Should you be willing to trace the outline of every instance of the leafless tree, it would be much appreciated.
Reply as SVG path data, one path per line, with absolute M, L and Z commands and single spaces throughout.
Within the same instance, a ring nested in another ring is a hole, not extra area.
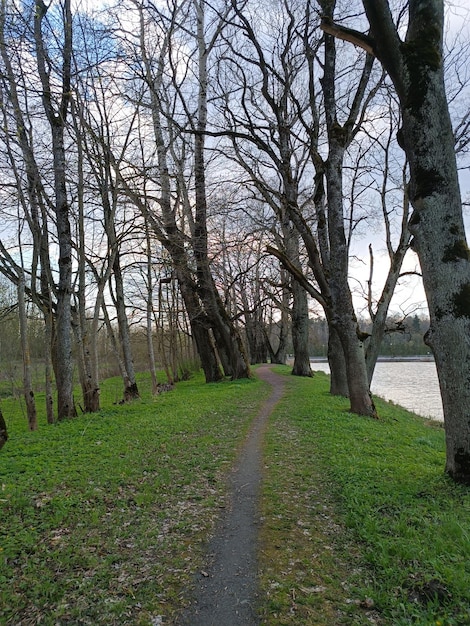
M 444 2 L 440 0 L 410 1 L 399 15 L 394 15 L 387 0 L 362 0 L 370 28 L 369 34 L 336 25 L 334 34 L 364 48 L 380 60 L 393 82 L 400 102 L 402 121 L 399 138 L 408 158 L 411 176 L 409 195 L 413 210 L 409 225 L 413 238 L 413 246 L 419 256 L 429 309 L 431 325 L 426 339 L 435 357 L 443 402 L 446 434 L 446 472 L 457 481 L 470 484 L 470 339 L 470 257 L 464 226 L 455 152 L 455 141 L 445 89 L 443 56 Z M 405 36 L 402 40 L 400 20 L 404 16 L 407 20 Z

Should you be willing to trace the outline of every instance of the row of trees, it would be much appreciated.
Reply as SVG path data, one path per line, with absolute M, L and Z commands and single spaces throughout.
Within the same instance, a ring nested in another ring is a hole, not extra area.
M 444 87 L 443 2 L 411 0 L 393 13 L 388 2 L 359 2 L 345 24 L 337 1 L 191 0 L 128 0 L 103 12 L 73 11 L 70 0 L 1 3 L 0 30 L 2 122 L 1 153 L 7 175 L 2 185 L 2 210 L 7 224 L 0 245 L 0 271 L 16 286 L 24 360 L 28 362 L 26 302 L 29 298 L 42 313 L 50 359 L 46 362 L 48 406 L 52 413 L 52 369 L 57 383 L 59 420 L 76 414 L 72 394 L 72 335 L 86 411 L 99 407 L 98 329 L 105 324 L 119 363 L 126 400 L 138 395 L 130 338 L 129 290 L 133 284 L 144 304 L 138 318 L 146 321 L 150 370 L 156 371 L 152 331 L 164 302 L 180 302 L 207 381 L 250 376 L 250 362 L 286 359 L 288 315 L 294 351 L 293 374 L 311 376 L 308 346 L 309 298 L 315 301 L 327 319 L 332 393 L 349 396 L 353 413 L 377 416 L 369 388 L 385 330 L 388 311 L 410 242 L 420 258 L 432 325 L 426 339 L 436 358 L 442 391 L 447 433 L 447 471 L 459 481 L 470 478 L 470 370 L 470 308 L 468 256 L 454 149 L 466 150 L 469 125 L 467 112 L 453 131 Z M 374 284 L 374 251 L 370 246 L 370 274 L 366 291 L 370 327 L 360 329 L 351 288 L 351 246 L 365 224 L 377 226 L 379 216 L 390 269 L 380 289 Z M 31 426 L 35 423 L 33 390 L 26 366 L 24 381 Z M 275 322 L 280 328 L 274 346 L 266 329 Z M 178 285 L 173 301 L 163 298 L 168 285 Z M 452 65 L 457 78 L 462 67 Z

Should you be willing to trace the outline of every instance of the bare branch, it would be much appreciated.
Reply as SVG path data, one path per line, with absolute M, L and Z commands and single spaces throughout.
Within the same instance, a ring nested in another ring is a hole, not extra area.
M 320 26 L 322 31 L 336 38 L 353 43 L 355 45 L 365 50 L 370 55 L 375 56 L 374 48 L 375 46 L 374 40 L 370 36 L 353 29 L 347 28 L 334 22 L 329 18 L 323 15 Z

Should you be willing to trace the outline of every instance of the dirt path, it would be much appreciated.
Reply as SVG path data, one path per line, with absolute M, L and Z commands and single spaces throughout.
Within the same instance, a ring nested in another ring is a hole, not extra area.
M 257 371 L 258 376 L 272 385 L 272 392 L 255 419 L 235 465 L 230 481 L 230 494 L 229 505 L 216 534 L 210 542 L 208 548 L 210 563 L 206 572 L 198 575 L 192 604 L 190 608 L 177 623 L 180 626 L 256 626 L 260 623 L 256 613 L 257 597 L 257 544 L 259 520 L 259 498 L 262 473 L 262 457 L 263 437 L 268 417 L 283 394 L 283 381 L 281 377 L 273 373 L 269 366 L 261 366 Z

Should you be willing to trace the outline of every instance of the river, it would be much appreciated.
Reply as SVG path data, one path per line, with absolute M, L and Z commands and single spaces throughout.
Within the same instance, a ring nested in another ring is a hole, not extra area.
M 374 394 L 400 405 L 422 416 L 443 421 L 443 412 L 435 364 L 433 361 L 379 361 L 376 366 L 371 388 Z M 328 363 L 312 361 L 312 370 L 319 370 L 329 373 Z

